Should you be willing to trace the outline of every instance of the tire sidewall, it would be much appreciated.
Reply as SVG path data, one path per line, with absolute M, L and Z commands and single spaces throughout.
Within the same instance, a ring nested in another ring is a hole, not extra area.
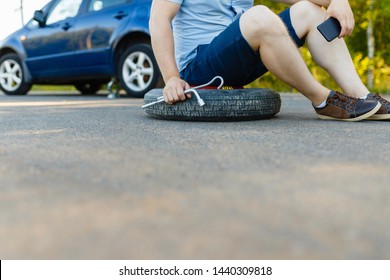
M 136 43 L 126 49 L 120 57 L 117 71 L 118 75 L 118 79 L 122 87 L 126 92 L 128 96 L 142 98 L 148 92 L 152 89 L 155 88 L 159 81 L 161 75 L 155 58 L 153 52 L 151 45 L 146 43 Z M 128 87 L 124 79 L 123 69 L 125 62 L 129 56 L 137 52 L 141 52 L 145 54 L 150 60 L 152 64 L 153 70 L 153 75 L 149 84 L 146 88 L 140 91 L 135 91 Z
M 6 89 L 0 84 L 0 88 L 5 94 L 10 95 L 24 95 L 28 93 L 28 92 L 31 88 L 32 84 L 27 83 L 24 81 L 25 75 L 25 70 L 22 62 L 20 58 L 17 54 L 7 54 L 0 58 L 0 65 L 1 65 L 7 60 L 11 60 L 18 64 L 21 70 L 21 83 L 15 90 L 11 91 Z
M 93 82 L 82 82 L 74 84 L 75 87 L 81 94 L 86 95 L 94 95 L 101 89 L 102 85 L 101 83 Z
M 198 90 L 198 93 L 205 103 L 205 106 L 199 106 L 195 96 L 182 102 L 178 102 L 173 105 L 169 105 L 163 102 L 145 108 L 145 112 L 154 118 L 171 120 L 188 121 L 238 121 L 264 119 L 270 118 L 279 113 L 281 106 L 281 98 L 279 93 L 269 89 L 261 88 L 255 89 L 218 90 Z M 156 101 L 158 97 L 162 96 L 162 89 L 154 89 L 145 95 L 144 102 L 146 104 Z

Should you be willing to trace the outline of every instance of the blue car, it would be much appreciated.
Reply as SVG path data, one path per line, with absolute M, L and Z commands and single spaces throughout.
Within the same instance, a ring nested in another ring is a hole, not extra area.
M 7 95 L 22 95 L 28 93 L 33 84 L 74 85 L 82 94 L 94 94 L 114 77 L 129 96 L 142 97 L 151 89 L 162 83 L 161 75 L 151 47 L 148 24 L 152 0 L 52 0 L 43 9 L 35 12 L 34 17 L 21 29 L 12 34 L 0 43 L 0 89 Z

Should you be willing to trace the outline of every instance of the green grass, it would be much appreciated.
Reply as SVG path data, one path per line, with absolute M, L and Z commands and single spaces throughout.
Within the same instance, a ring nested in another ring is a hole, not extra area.
M 74 86 L 70 85 L 35 85 L 32 87 L 32 91 L 77 91 Z

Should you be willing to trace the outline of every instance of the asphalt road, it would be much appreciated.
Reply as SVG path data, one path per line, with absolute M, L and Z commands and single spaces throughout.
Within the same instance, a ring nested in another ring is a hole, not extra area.
M 324 121 L 318 120 L 308 101 L 299 95 L 283 94 L 281 112 L 271 120 L 243 122 L 212 123 L 163 121 L 149 118 L 141 108 L 143 100 L 126 98 L 110 100 L 103 96 L 84 97 L 74 94 L 47 94 L 34 93 L 21 97 L 0 96 L 0 259 L 390 259 L 390 123 L 366 121 L 355 123 Z

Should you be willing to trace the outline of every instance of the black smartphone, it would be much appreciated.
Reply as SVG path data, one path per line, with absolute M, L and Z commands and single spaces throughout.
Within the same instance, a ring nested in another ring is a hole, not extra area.
M 336 18 L 331 17 L 319 25 L 318 24 L 317 28 L 327 41 L 330 42 L 340 35 L 341 30 L 341 26 L 339 22 Z

